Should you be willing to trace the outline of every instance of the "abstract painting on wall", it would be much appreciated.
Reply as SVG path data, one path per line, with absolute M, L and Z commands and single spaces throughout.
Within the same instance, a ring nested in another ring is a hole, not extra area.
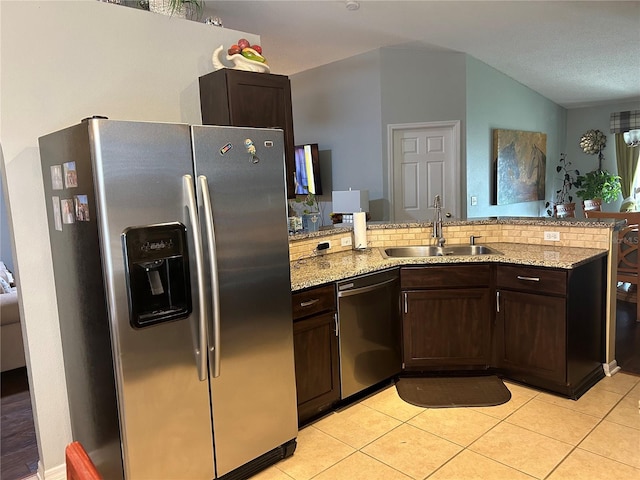
M 542 200 L 545 198 L 546 144 L 546 134 L 539 132 L 532 132 L 513 130 L 493 129 L 493 156 L 495 163 L 495 203 L 501 205 Z

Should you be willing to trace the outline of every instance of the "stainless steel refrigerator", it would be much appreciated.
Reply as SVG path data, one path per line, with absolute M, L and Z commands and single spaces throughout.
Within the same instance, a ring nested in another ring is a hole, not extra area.
M 297 427 L 283 137 L 281 130 L 120 121 L 95 117 L 39 139 L 73 438 L 82 443 L 105 478 L 138 480 L 243 479 L 293 453 L 296 445 Z

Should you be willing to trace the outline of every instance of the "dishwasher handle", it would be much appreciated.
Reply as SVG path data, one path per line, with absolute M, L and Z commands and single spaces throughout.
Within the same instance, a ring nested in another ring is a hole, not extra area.
M 388 285 L 398 281 L 397 277 L 392 279 L 388 280 L 375 284 L 343 291 L 339 291 L 337 294 L 338 298 L 351 296 L 355 295 L 369 292 L 381 289 Z

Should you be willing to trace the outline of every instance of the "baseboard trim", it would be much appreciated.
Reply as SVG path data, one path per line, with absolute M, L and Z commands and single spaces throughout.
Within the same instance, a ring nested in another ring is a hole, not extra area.
M 38 461 L 38 467 L 37 476 L 38 480 L 66 480 L 66 464 L 62 464 L 49 469 L 45 471 L 43 465 L 41 461 Z
M 618 366 L 616 359 L 608 363 L 603 363 L 603 369 L 606 376 L 610 377 L 614 375 L 620 371 L 622 367 Z

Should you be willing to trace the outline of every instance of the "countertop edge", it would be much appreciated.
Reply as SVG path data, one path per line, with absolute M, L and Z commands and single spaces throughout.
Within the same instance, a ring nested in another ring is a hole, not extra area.
M 304 258 L 290 263 L 291 273 L 291 288 L 293 292 L 386 269 L 410 265 L 416 266 L 443 265 L 475 263 L 501 263 L 561 269 L 572 269 L 608 254 L 607 250 L 572 247 L 553 247 L 523 244 L 486 244 L 501 254 L 469 256 L 443 256 L 411 258 L 387 258 L 383 256 L 381 248 L 373 247 L 363 251 L 350 251 L 327 254 Z

